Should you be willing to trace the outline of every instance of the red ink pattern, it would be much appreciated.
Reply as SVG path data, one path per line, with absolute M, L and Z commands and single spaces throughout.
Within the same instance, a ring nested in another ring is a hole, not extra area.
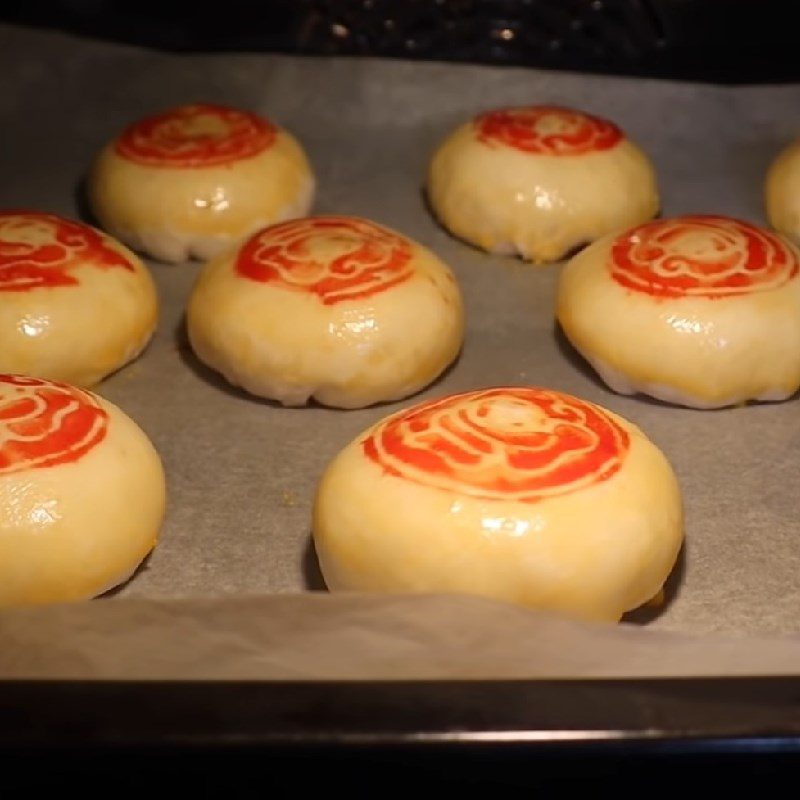
M 482 498 L 534 502 L 583 489 L 611 478 L 620 468 L 630 445 L 627 432 L 605 412 L 592 404 L 558 392 L 536 388 L 498 388 L 455 395 L 417 405 L 385 420 L 363 442 L 364 453 L 388 474 L 428 486 Z
M 512 147 L 527 153 L 554 156 L 572 156 L 611 149 L 625 137 L 622 131 L 611 122 L 574 110 L 551 106 L 535 106 L 529 107 L 504 109 L 488 112 L 475 119 L 478 140 L 490 146 L 499 144 Z
M 615 281 L 626 288 L 660 298 L 696 297 L 717 298 L 741 295 L 779 288 L 797 276 L 800 265 L 797 251 L 787 242 L 774 234 L 743 221 L 721 216 L 698 215 L 655 221 L 639 226 L 617 238 L 612 245 L 608 267 Z
M 276 138 L 276 128 L 270 122 L 251 113 L 208 104 L 195 104 L 180 107 L 141 120 L 128 127 L 115 142 L 115 151 L 124 158 L 148 166 L 174 168 L 191 168 L 217 166 L 254 156 L 271 146 Z
M 107 430 L 108 416 L 91 393 L 60 383 L 18 376 L 0 375 L 0 475 L 36 468 L 44 468 L 76 462 L 104 439 Z
M 48 287 L 76 286 L 80 282 L 70 271 L 79 266 L 90 266 L 102 269 L 119 268 L 134 271 L 134 267 L 123 255 L 106 245 L 102 235 L 89 226 L 53 215 L 35 212 L 0 211 L 0 292 L 19 292 Z
M 404 282 L 413 275 L 411 244 L 406 239 L 380 226 L 362 219 L 330 216 L 300 219 L 274 225 L 263 230 L 247 242 L 240 251 L 235 267 L 238 274 L 253 281 L 273 284 L 290 290 L 313 293 L 326 305 L 368 297 Z

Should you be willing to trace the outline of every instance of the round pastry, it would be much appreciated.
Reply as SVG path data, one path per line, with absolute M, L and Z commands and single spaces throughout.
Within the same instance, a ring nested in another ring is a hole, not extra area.
M 191 104 L 134 123 L 102 150 L 91 171 L 88 188 L 92 208 L 102 227 L 136 249 L 163 261 L 176 262 L 190 258 L 209 259 L 263 226 L 307 214 L 313 201 L 314 178 L 302 147 L 288 132 L 256 114 L 208 104 Z
M 451 271 L 430 251 L 395 232 L 362 218 L 328 216 L 301 219 L 269 227 L 256 234 L 236 252 L 226 254 L 205 266 L 191 295 L 187 316 L 189 339 L 199 359 L 248 392 L 289 405 L 303 405 L 312 397 L 322 404 L 344 408 L 355 408 L 409 396 L 430 383 L 454 360 L 462 344 L 464 323 L 461 296 Z
M 782 151 L 772 164 L 768 172 L 766 182 L 766 205 L 768 218 L 772 226 L 790 238 L 796 243 L 800 243 L 800 140 L 797 140 Z
M 592 404 L 560 392 L 537 388 L 492 388 L 427 401 L 382 420 L 342 450 L 325 470 L 316 495 L 313 534 L 322 573 L 330 590 L 470 593 L 589 619 L 614 621 L 657 594 L 675 563 L 682 541 L 682 505 L 677 481 L 666 458 L 634 425 Z
M 126 580 L 154 546 L 165 512 L 165 479 L 160 460 L 150 441 L 137 425 L 114 405 L 88 392 L 62 383 L 0 374 L 0 588 L 0 606 L 21 605 L 80 600 L 96 596 Z
M 655 221 L 598 241 L 572 259 L 562 273 L 558 293 L 557 317 L 567 337 L 613 390 L 626 394 L 640 392 L 665 401 L 698 408 L 715 408 L 752 400 L 783 400 L 800 388 L 800 254 L 787 240 L 746 222 L 726 217 L 702 215 Z
M 135 358 L 144 349 L 156 326 L 158 308 L 156 292 L 150 273 L 133 253 L 113 239 L 86 225 L 50 214 L 22 211 L 0 211 L 0 372 L 19 373 L 90 386 Z
M 427 190 L 432 209 L 442 223 L 452 234 L 491 253 L 516 254 L 535 262 L 556 261 L 575 248 L 608 233 L 651 219 L 659 208 L 655 173 L 647 157 L 612 123 L 578 111 L 550 106 L 531 106 L 486 112 L 455 130 L 437 150 L 430 165 Z

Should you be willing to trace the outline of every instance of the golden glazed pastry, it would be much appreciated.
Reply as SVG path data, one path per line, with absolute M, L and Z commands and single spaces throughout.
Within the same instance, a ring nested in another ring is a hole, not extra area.
M 190 297 L 187 316 L 189 339 L 197 357 L 233 383 L 254 394 L 294 406 L 304 404 L 312 397 L 322 404 L 351 409 L 411 395 L 432 381 L 456 358 L 462 342 L 464 323 L 460 292 L 451 271 L 430 251 L 393 231 L 364 219 L 332 216 L 301 219 L 263 229 L 237 251 L 220 257 L 205 267 Z
M 156 326 L 158 307 L 156 291 L 150 273 L 133 253 L 108 236 L 86 225 L 50 214 L 22 211 L 0 211 L 0 372 L 18 373 L 59 380 L 83 386 L 91 386 L 132 360 L 144 349 Z
M 766 182 L 766 205 L 768 219 L 773 227 L 790 238 L 796 243 L 800 243 L 800 140 L 797 140 L 784 149 L 773 162 L 768 172 Z
M 677 481 L 666 458 L 634 425 L 599 407 L 569 395 L 540 388 L 492 388 L 427 401 L 382 420 L 342 450 L 328 466 L 319 485 L 314 510 L 313 535 L 322 573 L 330 590 L 470 593 L 589 619 L 614 621 L 656 595 L 673 567 L 682 542 L 682 505 Z
M 698 408 L 713 408 L 754 400 L 783 400 L 800 388 L 800 253 L 781 237 L 746 222 L 719 216 L 687 216 L 647 223 L 622 234 L 603 238 L 573 258 L 562 272 L 558 293 L 557 317 L 566 335 L 612 389 L 625 394 L 640 392 L 665 401 Z
M 535 262 L 557 261 L 576 247 L 603 235 L 651 219 L 660 205 L 654 171 L 647 157 L 612 123 L 574 110 L 548 106 L 534 106 L 498 110 L 485 113 L 456 129 L 438 149 L 430 165 L 427 188 L 432 209 L 443 225 L 454 235 L 491 253 L 516 254 Z
M 313 201 L 315 181 L 303 149 L 287 131 L 253 113 L 207 104 L 191 104 L 136 122 L 102 150 L 90 174 L 89 193 L 92 209 L 104 228 L 132 247 L 166 262 L 211 258 L 263 226 L 307 214 Z
M 35 604 L 89 599 L 126 580 L 155 545 L 165 508 L 165 480 L 159 457 L 147 437 L 133 421 L 112 404 L 88 392 L 65 384 L 4 374 L 0 378 L 0 606 Z

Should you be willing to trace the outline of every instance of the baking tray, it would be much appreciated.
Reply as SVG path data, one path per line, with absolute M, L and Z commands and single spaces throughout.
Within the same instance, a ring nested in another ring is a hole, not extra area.
M 310 541 L 310 507 L 316 480 L 329 459 L 362 429 L 402 404 L 346 412 L 316 407 L 290 410 L 246 396 L 200 366 L 187 347 L 181 314 L 199 265 L 151 265 L 163 304 L 157 336 L 142 358 L 97 387 L 145 428 L 165 460 L 170 503 L 160 545 L 133 580 L 104 600 L 92 604 L 0 613 L 0 636 L 11 645 L 0 654 L 1 706 L 17 724 L 0 723 L 0 743 L 65 744 L 106 736 L 119 743 L 150 736 L 154 742 L 190 741 L 182 697 L 191 696 L 216 722 L 195 735 L 257 741 L 348 741 L 347 737 L 426 742 L 495 735 L 496 741 L 647 742 L 680 739 L 793 741 L 800 658 L 797 617 L 800 589 L 794 480 L 799 465 L 800 415 L 796 401 L 704 413 L 616 395 L 601 385 L 559 335 L 553 323 L 553 297 L 559 269 L 486 255 L 452 239 L 436 225 L 424 205 L 420 186 L 431 151 L 449 130 L 480 108 L 532 102 L 570 104 L 614 119 L 653 156 L 660 174 L 663 213 L 714 212 L 763 221 L 761 182 L 770 159 L 799 129 L 799 86 L 735 88 L 445 64 L 254 55 L 175 55 L 6 26 L 0 28 L 0 128 L 3 134 L 0 204 L 84 216 L 82 177 L 96 150 L 130 120 L 176 103 L 203 100 L 254 109 L 288 127 L 304 142 L 321 187 L 315 211 L 363 215 L 404 232 L 436 251 L 454 270 L 464 290 L 469 329 L 462 357 L 443 378 L 415 399 L 497 384 L 540 384 L 573 393 L 614 410 L 643 428 L 671 459 L 685 493 L 687 545 L 667 588 L 665 605 L 636 611 L 621 628 L 588 625 L 467 598 L 325 596 Z M 101 722 L 114 706 L 136 708 L 144 695 L 162 708 L 162 726 L 134 730 L 132 715 L 128 735 Z M 95 724 L 78 729 L 40 724 L 55 697 L 80 698 Z M 26 727 L 18 724 L 22 707 L 43 713 Z M 253 704 L 224 700 L 226 691 L 252 696 Z M 401 710 L 412 695 L 424 714 Z M 254 708 L 263 712 L 249 729 L 246 719 Z M 317 709 L 288 723 L 292 710 Z

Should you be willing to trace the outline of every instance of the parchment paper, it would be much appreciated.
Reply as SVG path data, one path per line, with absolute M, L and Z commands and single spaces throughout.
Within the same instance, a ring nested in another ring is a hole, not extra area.
M 570 104 L 614 119 L 653 157 L 659 170 L 664 213 L 717 212 L 763 221 L 761 180 L 776 150 L 800 132 L 800 86 L 731 88 L 476 66 L 260 55 L 173 55 L 12 27 L 0 27 L 0 205 L 83 215 L 79 180 L 97 149 L 131 120 L 173 104 L 202 100 L 251 108 L 290 128 L 303 142 L 317 171 L 320 189 L 316 211 L 364 215 L 402 231 L 435 250 L 455 271 L 465 294 L 469 329 L 463 356 L 445 378 L 414 399 L 495 384 L 533 383 L 565 390 L 604 405 L 640 425 L 669 456 L 683 487 L 686 509 L 686 550 L 668 586 L 666 605 L 633 614 L 631 628 L 587 627 L 480 601 L 411 598 L 253 597 L 323 589 L 309 545 L 310 504 L 317 479 L 327 461 L 362 429 L 403 404 L 347 412 L 314 408 L 288 410 L 244 395 L 199 366 L 188 351 L 182 331 L 182 310 L 199 265 L 152 265 L 163 304 L 159 333 L 142 359 L 97 387 L 145 428 L 164 458 L 169 484 L 169 511 L 159 547 L 136 577 L 112 597 L 88 605 L 0 614 L 0 635 L 16 646 L 0 650 L 0 674 L 62 669 L 69 674 L 124 671 L 125 663 L 171 675 L 237 671 L 229 652 L 240 653 L 245 674 L 358 675 L 395 669 L 426 674 L 625 674 L 633 672 L 781 671 L 800 660 L 800 533 L 796 485 L 800 469 L 800 408 L 797 401 L 705 413 L 615 395 L 602 386 L 553 330 L 553 295 L 559 267 L 536 268 L 514 259 L 489 256 L 453 240 L 431 220 L 419 192 L 430 152 L 452 127 L 485 106 L 532 102 Z M 730 637 L 793 636 L 773 643 L 684 637 L 714 632 Z M 179 648 L 172 633 L 188 630 Z
M 296 680 L 598 678 L 775 675 L 796 675 L 800 661 L 800 640 L 756 638 L 745 640 L 716 636 L 711 639 L 621 625 L 582 623 L 478 598 L 418 595 L 307 595 L 164 601 L 135 599 L 6 612 L 0 615 L 0 678 L 125 679 L 291 679 Z

